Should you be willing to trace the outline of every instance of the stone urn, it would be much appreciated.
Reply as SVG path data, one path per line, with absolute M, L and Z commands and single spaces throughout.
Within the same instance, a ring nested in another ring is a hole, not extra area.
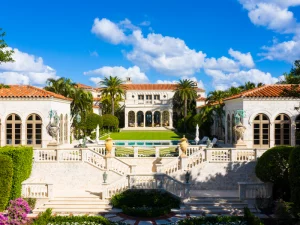
M 186 153 L 188 145 L 188 144 L 187 140 L 188 141 L 185 137 L 185 135 L 182 136 L 184 137 L 180 139 L 180 143 L 179 145 L 182 151 L 182 155 L 181 153 L 180 157 L 187 157 Z
M 113 145 L 112 139 L 113 140 L 110 136 L 106 139 L 105 143 L 106 153 L 106 157 L 111 157 L 111 152 Z

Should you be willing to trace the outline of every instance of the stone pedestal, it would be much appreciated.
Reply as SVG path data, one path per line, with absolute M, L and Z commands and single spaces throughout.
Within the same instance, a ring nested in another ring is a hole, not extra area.
M 189 169 L 187 168 L 188 164 L 188 157 L 186 156 L 181 156 L 180 158 L 181 170 L 183 171 Z
M 247 147 L 246 143 L 242 140 L 238 140 L 236 144 L 234 144 L 234 147 L 237 149 L 243 149 L 247 148 Z
M 59 144 L 56 142 L 52 142 L 52 141 L 48 143 L 47 147 L 52 148 L 54 148 L 58 146 Z

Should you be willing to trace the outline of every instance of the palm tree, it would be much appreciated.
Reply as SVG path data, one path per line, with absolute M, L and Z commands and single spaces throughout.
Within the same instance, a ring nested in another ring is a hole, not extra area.
M 101 91 L 101 93 L 104 97 L 106 96 L 110 96 L 111 98 L 111 105 L 112 111 L 111 109 L 111 114 L 114 115 L 115 111 L 115 100 L 118 96 L 121 97 L 125 95 L 125 86 L 123 85 L 123 81 L 119 78 L 116 76 L 115 77 L 109 76 L 109 78 L 105 77 L 104 80 L 100 81 L 99 84 L 103 87 Z
M 195 82 L 187 79 L 182 79 L 184 80 L 179 80 L 179 82 L 177 84 L 175 91 L 175 95 L 179 97 L 183 102 L 184 100 L 184 117 L 188 116 L 187 115 L 187 108 L 188 108 L 187 104 L 188 100 L 195 100 L 197 97 L 196 87 Z
M 245 84 L 239 87 L 239 88 L 243 90 L 243 91 L 250 90 L 256 87 L 255 83 L 248 81 L 249 82 L 245 82 Z
M 62 77 L 62 78 L 57 79 L 49 78 L 46 83 L 47 85 L 45 88 L 45 90 L 50 91 L 55 93 L 60 94 L 66 97 L 71 98 L 74 93 L 75 90 L 77 85 L 73 82 L 72 81 L 71 79 Z
M 235 95 L 241 93 L 242 90 L 238 87 L 230 87 L 230 88 L 226 90 L 227 97 Z

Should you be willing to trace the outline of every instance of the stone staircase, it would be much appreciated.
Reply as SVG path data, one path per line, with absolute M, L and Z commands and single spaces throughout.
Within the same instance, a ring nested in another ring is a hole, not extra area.
M 191 197 L 189 201 L 185 202 L 180 208 L 181 209 L 175 209 L 171 210 L 175 213 L 182 214 L 196 214 L 205 215 L 209 214 L 220 215 L 243 215 L 243 213 L 244 207 L 248 207 L 252 213 L 258 213 L 255 207 L 254 207 L 250 205 L 249 206 L 247 202 L 240 201 L 238 198 L 234 197 Z
M 58 197 L 51 199 L 35 209 L 33 211 L 34 214 L 39 214 L 37 213 L 44 212 L 47 208 L 51 208 L 53 213 L 62 214 L 96 214 L 115 213 L 120 212 L 120 210 L 114 209 L 113 210 L 111 205 L 110 205 L 108 200 L 104 200 L 98 199 L 100 198 L 96 196 L 92 196 L 90 197 L 84 196 L 80 197 L 76 196 L 77 197 Z

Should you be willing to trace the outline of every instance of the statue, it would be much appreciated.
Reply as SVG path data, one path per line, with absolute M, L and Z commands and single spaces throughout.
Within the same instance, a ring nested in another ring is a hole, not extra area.
M 49 123 L 46 128 L 48 133 L 52 138 L 52 139 L 49 144 L 50 145 L 57 145 L 57 136 L 59 128 L 58 123 L 59 125 L 59 118 L 56 111 L 54 110 L 50 110 L 49 112 L 49 116 L 50 118 Z
M 246 128 L 240 121 L 238 124 L 233 127 L 237 137 L 237 141 L 236 148 L 245 148 L 246 146 L 246 145 L 243 140 L 243 138 Z

